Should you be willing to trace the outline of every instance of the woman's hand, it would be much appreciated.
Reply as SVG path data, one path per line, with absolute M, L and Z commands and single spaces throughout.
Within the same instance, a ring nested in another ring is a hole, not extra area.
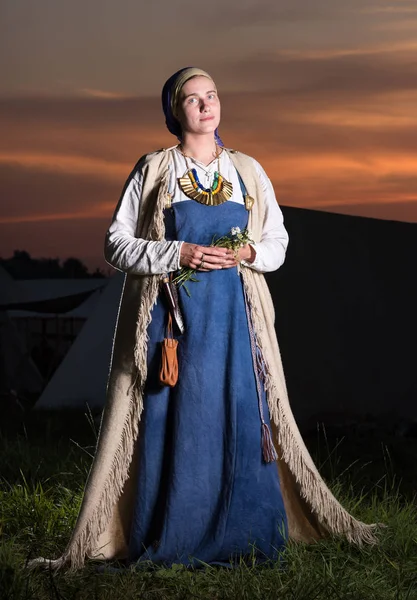
M 237 262 L 241 262 L 243 260 L 248 263 L 252 263 L 255 259 L 256 255 L 256 252 L 252 246 L 248 244 L 246 244 L 246 245 L 239 249 L 236 256 Z
M 236 266 L 236 262 L 233 251 L 229 249 L 209 246 L 202 246 L 185 242 L 181 245 L 180 260 L 180 265 L 188 267 L 200 271 L 207 271 L 231 268 Z

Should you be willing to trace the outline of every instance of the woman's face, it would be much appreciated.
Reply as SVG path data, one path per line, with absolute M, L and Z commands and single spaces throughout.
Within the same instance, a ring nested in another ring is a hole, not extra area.
M 204 134 L 213 133 L 219 125 L 221 110 L 220 103 L 214 82 L 209 78 L 202 76 L 197 76 L 188 80 L 182 87 L 178 107 L 178 118 L 184 133 Z

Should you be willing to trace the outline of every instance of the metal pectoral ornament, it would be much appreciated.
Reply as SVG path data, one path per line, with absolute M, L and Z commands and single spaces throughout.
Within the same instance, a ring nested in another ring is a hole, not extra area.
M 213 182 L 211 187 L 205 188 L 201 183 L 195 168 L 190 168 L 188 164 L 188 156 L 180 149 L 185 159 L 187 166 L 187 171 L 183 177 L 177 179 L 181 189 L 186 196 L 202 204 L 209 206 L 216 206 L 225 202 L 231 198 L 233 194 L 233 187 L 232 183 L 226 180 L 220 173 L 220 152 L 216 145 L 216 156 L 218 163 L 218 169 L 214 174 Z
M 196 169 L 190 169 L 184 176 L 178 179 L 180 187 L 186 196 L 202 204 L 213 206 L 219 205 L 230 199 L 233 193 L 233 185 L 221 176 L 217 170 L 215 173 L 213 183 L 211 188 L 204 188 L 200 182 L 197 174 Z

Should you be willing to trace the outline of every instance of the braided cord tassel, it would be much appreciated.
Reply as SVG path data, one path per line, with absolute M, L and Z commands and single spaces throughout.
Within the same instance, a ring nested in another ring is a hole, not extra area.
M 245 289 L 244 290 L 244 298 L 248 324 L 249 329 L 251 349 L 257 390 L 259 411 L 261 423 L 261 441 L 263 460 L 267 463 L 273 462 L 278 459 L 278 455 L 273 443 L 271 431 L 269 426 L 265 421 L 262 400 L 261 377 L 263 383 L 265 379 L 265 365 L 260 348 L 257 344 L 252 322 L 249 306 Z

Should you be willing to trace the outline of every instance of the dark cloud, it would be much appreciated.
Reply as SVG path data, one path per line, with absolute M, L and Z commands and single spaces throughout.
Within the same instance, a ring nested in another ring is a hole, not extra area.
M 302 95 L 306 98 L 312 97 L 319 98 L 323 96 L 347 100 L 395 91 L 417 90 L 417 71 L 415 67 L 415 51 L 394 51 L 387 46 L 385 51 L 369 51 L 346 53 L 329 52 L 317 53 L 292 53 L 280 52 L 259 54 L 241 61 L 222 61 L 223 77 L 241 78 L 245 73 L 251 90 L 259 89 L 261 93 L 266 90 L 275 90 L 290 96 L 294 94 Z
M 109 223 L 109 219 L 74 219 L 74 220 L 50 222 L 19 223 L 12 225 L 0 224 L 0 257 L 5 258 L 10 257 L 15 250 L 25 250 L 35 257 L 50 257 L 64 259 L 71 256 L 80 257 L 92 268 L 99 266 L 107 269 L 103 254 L 104 239 Z
M 0 174 L 1 204 L 0 220 L 28 216 L 42 216 L 66 214 L 79 213 L 84 213 L 88 216 L 94 215 L 95 209 L 98 215 L 102 214 L 102 205 L 107 203 L 116 205 L 123 185 L 123 179 L 118 186 L 117 182 L 101 181 L 98 175 L 93 177 L 48 171 L 40 171 L 18 165 L 0 165 Z
M 54 124 L 58 123 L 64 126 L 76 126 L 80 124 L 84 127 L 93 129 L 106 123 L 116 126 L 123 126 L 134 121 L 146 123 L 149 117 L 152 121 L 155 116 L 162 117 L 162 110 L 156 98 L 113 98 L 77 97 L 68 98 L 56 96 L 18 96 L 0 98 L 0 118 L 5 121 L 12 120 L 16 121 L 21 120 L 27 123 L 41 122 L 45 124 Z
M 277 24 L 297 24 L 338 20 L 345 15 L 351 16 L 355 14 L 355 9 L 364 5 L 358 0 L 351 0 L 348 7 L 333 0 L 317 0 L 313 3 L 305 0 L 280 0 L 273 2 L 269 0 L 257 0 L 250 2 L 240 2 L 236 4 L 227 4 L 218 1 L 211 4 L 211 9 L 216 3 L 219 9 L 209 11 L 204 19 L 221 27 L 239 26 L 240 27 Z
M 417 197 L 417 176 L 415 175 L 410 176 L 404 175 L 400 176 L 395 174 L 391 174 L 380 178 L 380 182 L 385 186 L 396 192 L 401 191 L 414 189 Z
M 417 222 L 417 196 L 415 201 L 406 203 L 398 202 L 371 204 L 362 203 L 345 205 L 341 204 L 335 205 L 330 204 L 325 207 L 324 211 L 352 215 L 397 221 L 402 221 Z M 315 208 L 320 210 L 320 207 Z
M 176 142 L 166 129 L 158 98 L 139 98 L 124 100 L 93 98 L 36 98 L 0 98 L 0 128 L 3 134 L 0 140 L 0 152 L 38 152 L 50 154 L 54 153 L 130 162 L 150 150 Z
M 368 121 L 377 114 L 376 104 L 363 105 L 361 110 L 352 110 L 352 115 L 357 117 L 357 124 L 344 124 L 345 115 L 340 111 L 345 107 L 340 103 L 317 103 L 290 101 L 277 92 L 266 97 L 258 95 L 241 96 L 239 105 L 235 107 L 229 97 L 223 99 L 224 124 L 222 131 L 226 140 L 236 139 L 241 143 L 261 148 L 269 152 L 291 154 L 310 151 L 319 152 L 345 151 L 349 153 L 358 153 L 364 155 L 370 152 L 382 152 L 386 149 L 393 153 L 415 152 L 417 131 L 417 108 L 414 123 L 402 125 L 400 118 L 398 125 L 384 125 L 383 116 L 379 127 Z M 315 122 L 315 115 L 318 110 L 323 116 L 324 122 Z M 329 123 L 325 121 L 327 115 Z

